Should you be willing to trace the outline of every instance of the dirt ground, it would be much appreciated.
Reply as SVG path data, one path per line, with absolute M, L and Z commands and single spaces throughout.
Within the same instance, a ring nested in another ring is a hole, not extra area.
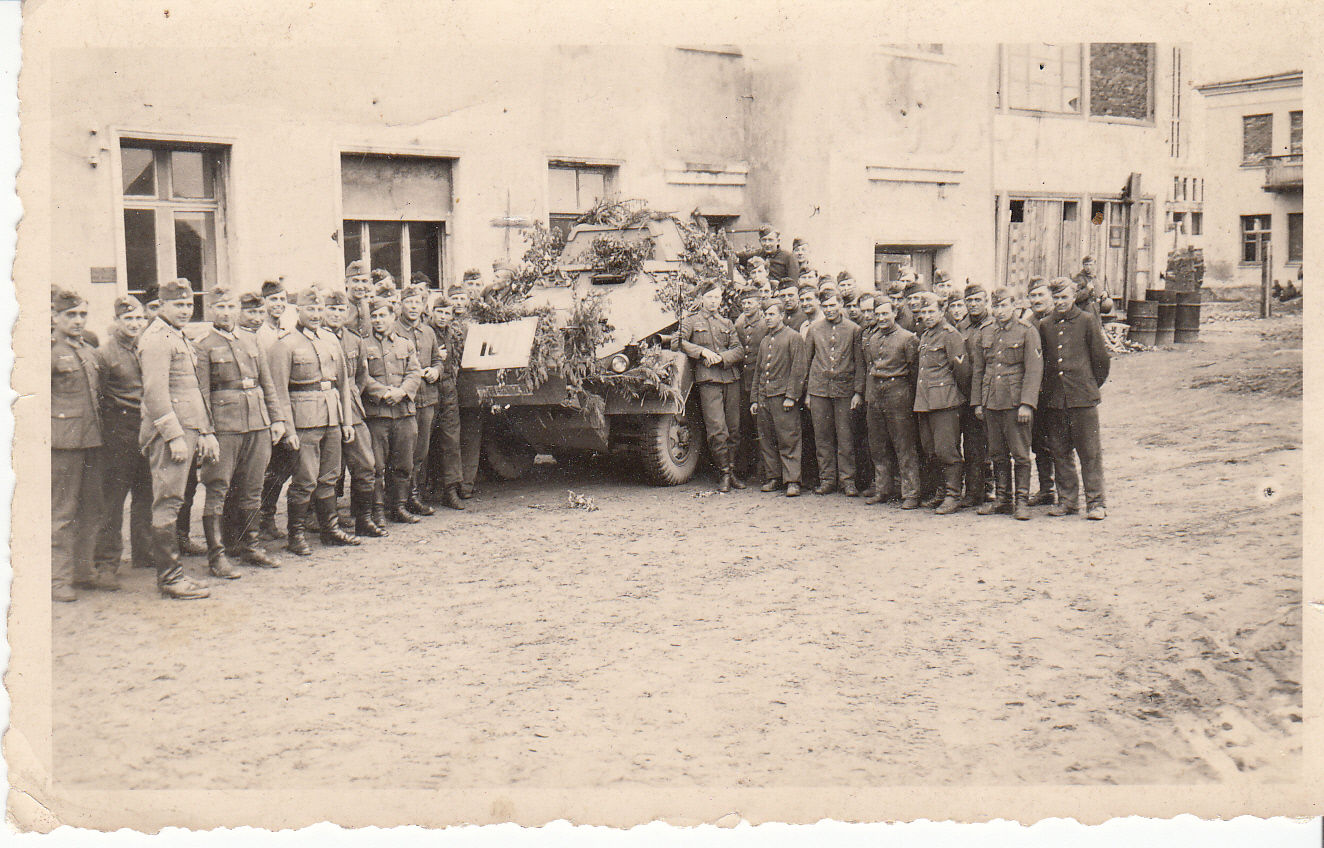
M 57 779 L 102 788 L 245 788 L 644 785 L 812 785 L 1267 782 L 1290 779 L 1301 764 L 1302 405 L 1300 311 L 1261 323 L 1218 303 L 1197 344 L 1117 357 L 1101 408 L 1110 515 L 1104 523 L 1037 514 L 1028 524 L 965 512 L 946 518 L 833 496 L 790 499 L 748 491 L 719 496 L 708 476 L 672 489 L 649 488 L 622 469 L 541 467 L 519 484 L 489 484 L 464 514 L 447 512 L 357 549 L 326 549 L 275 572 L 247 571 L 239 582 L 215 581 L 212 600 L 186 603 L 157 599 L 148 572 L 130 570 L 125 591 L 55 606 L 54 711 Z M 598 509 L 569 508 L 569 491 L 586 496 Z

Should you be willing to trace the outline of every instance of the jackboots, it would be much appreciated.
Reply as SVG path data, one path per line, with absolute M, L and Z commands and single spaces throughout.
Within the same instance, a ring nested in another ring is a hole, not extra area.
M 416 488 L 414 488 L 404 502 L 404 507 L 416 515 L 421 516 L 430 516 L 435 514 L 435 510 L 421 501 Z
M 328 546 L 357 546 L 361 544 L 360 540 L 354 536 L 347 534 L 340 528 L 335 498 L 332 496 L 315 501 L 316 514 L 321 534 L 322 544 Z
M 212 575 L 226 579 L 239 579 L 242 575 L 232 565 L 226 555 L 220 529 L 221 515 L 204 513 L 202 519 L 209 570 Z
M 280 560 L 270 556 L 258 544 L 258 518 L 259 514 L 257 510 L 248 510 L 241 513 L 235 530 L 236 540 L 230 553 L 241 562 L 255 567 L 268 568 L 276 568 L 280 566 Z
M 153 527 L 151 531 L 151 555 L 157 570 L 157 587 L 162 596 L 174 599 L 200 599 L 209 597 L 209 590 L 193 581 L 185 575 L 178 549 L 178 542 L 175 525 L 171 524 L 165 526 Z
M 310 556 L 312 551 L 306 539 L 304 526 L 306 521 L 309 508 L 309 503 L 297 504 L 291 501 L 287 505 L 287 549 L 298 556 L 305 557 Z
M 386 511 L 383 503 L 375 498 L 375 495 L 370 508 L 371 521 L 386 534 L 387 523 Z
M 1014 470 L 1014 508 L 1013 517 L 1018 520 L 1028 520 L 1032 517 L 1028 504 L 1031 473 L 1028 464 L 1018 463 Z
M 943 468 L 942 472 L 943 484 L 945 488 L 944 497 L 934 512 L 938 515 L 946 515 L 955 513 L 961 508 L 958 501 L 962 483 L 962 463 L 954 463 Z
M 405 497 L 394 486 L 388 485 L 385 492 L 386 501 L 390 505 L 387 509 L 387 516 L 392 521 L 399 523 L 414 524 L 419 523 L 421 519 L 405 509 Z
M 978 506 L 977 515 L 1006 514 L 1012 512 L 1011 499 L 1011 467 L 1010 462 L 1001 462 L 994 465 L 995 496 L 993 501 L 986 501 Z
M 440 497 L 440 503 L 446 507 L 456 510 L 464 510 L 465 507 L 458 493 L 459 486 L 457 485 L 446 486 Z
M 380 538 L 388 535 L 388 531 L 376 523 L 372 514 L 373 508 L 371 494 L 366 494 L 351 492 L 351 509 L 354 519 L 354 531 L 356 535 L 363 537 Z
M 961 507 L 979 506 L 987 501 L 986 492 L 988 472 L 986 462 L 966 462 L 964 472 L 965 493 L 960 502 Z

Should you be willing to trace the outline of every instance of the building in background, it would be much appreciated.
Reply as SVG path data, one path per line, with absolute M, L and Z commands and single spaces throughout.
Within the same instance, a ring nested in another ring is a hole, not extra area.
M 32 223 L 31 234 L 49 236 L 49 278 L 88 288 L 95 315 L 108 315 L 115 295 L 183 275 L 202 293 L 217 281 L 250 290 L 277 276 L 291 286 L 340 283 L 347 262 L 361 258 L 403 280 L 421 271 L 437 286 L 455 281 L 463 270 L 522 255 L 519 224 L 537 220 L 563 229 L 604 195 L 646 199 L 653 208 L 701 217 L 746 239 L 763 220 L 808 240 L 815 266 L 883 283 L 911 264 L 927 278 L 940 267 L 957 279 L 1023 284 L 1029 276 L 1072 274 L 1085 254 L 1094 254 L 1111 293 L 1142 298 L 1177 236 L 1198 234 L 1203 200 L 1194 126 L 1188 119 L 1189 48 L 1148 43 L 1046 45 L 700 46 L 396 46 L 388 56 L 357 50 L 352 74 L 336 51 L 212 49 L 201 63 L 186 50 L 170 48 L 55 51 L 30 63 L 33 88 L 49 84 L 50 120 L 32 130 L 24 164 L 53 193 L 50 220 Z
M 1303 211 L 1303 74 L 1299 70 L 1251 78 L 1211 83 L 1197 87 L 1203 96 L 1208 138 L 1206 166 L 1209 183 L 1208 215 L 1205 248 L 1207 273 L 1213 283 L 1236 285 L 1259 285 L 1265 252 L 1270 252 L 1273 280 L 1295 280 L 1302 269 L 1304 238 Z

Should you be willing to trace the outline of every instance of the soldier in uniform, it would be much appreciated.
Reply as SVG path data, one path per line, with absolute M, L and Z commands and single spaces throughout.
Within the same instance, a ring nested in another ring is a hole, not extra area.
M 807 344 L 804 337 L 783 322 L 783 306 L 774 300 L 765 309 L 767 332 L 759 346 L 757 360 L 749 365 L 757 370 L 752 386 L 751 411 L 758 423 L 763 465 L 767 478 L 760 491 L 773 493 L 785 482 L 787 497 L 800 495 L 802 428 L 799 407 L 804 393 L 808 370 Z
M 924 291 L 917 281 L 911 280 L 900 285 L 899 298 L 895 295 L 891 296 L 896 307 L 897 325 L 908 331 L 918 335 L 923 331 L 918 322 L 917 311 L 920 301 L 919 297 Z
M 945 302 L 960 297 L 955 284 L 944 270 L 935 270 L 933 276 L 933 282 L 932 289 L 934 293 L 938 295 L 941 301 Z
M 484 408 L 466 381 L 462 384 L 459 379 L 458 372 L 470 325 L 468 292 L 461 287 L 452 287 L 447 295 L 453 310 L 452 330 L 452 349 L 455 363 L 459 403 L 461 467 L 460 499 L 472 499 L 476 493 L 476 481 L 481 453 L 484 427 Z
M 384 516 L 400 523 L 417 523 L 420 519 L 406 509 L 404 505 L 410 491 L 416 440 L 418 436 L 414 399 L 421 383 L 421 369 L 412 343 L 397 332 L 395 315 L 389 302 L 376 297 L 371 304 L 372 333 L 365 339 L 365 379 L 363 392 L 365 415 L 373 440 L 375 467 L 375 517 Z
M 1110 359 L 1098 317 L 1082 311 L 1076 304 L 1075 283 L 1068 278 L 1057 278 L 1052 285 L 1054 313 L 1042 322 L 1040 328 L 1044 352 L 1044 393 L 1041 412 L 1046 418 L 1046 427 L 1052 448 L 1059 500 L 1049 511 L 1050 515 L 1059 516 L 1079 512 L 1079 484 L 1072 451 L 1080 458 L 1080 475 L 1084 483 L 1087 519 L 1100 520 L 1106 518 L 1106 508 L 1098 411 L 1101 387 L 1109 375 Z
M 261 516 L 259 530 L 262 537 L 273 540 L 285 537 L 274 520 L 283 487 L 290 478 L 297 460 L 296 435 L 292 423 L 287 421 L 287 437 L 273 446 L 272 453 L 265 476 L 261 499 Z M 282 281 L 268 280 L 262 283 L 260 293 L 265 309 L 265 321 L 255 332 L 260 350 L 267 357 L 269 365 L 275 354 L 275 346 L 283 330 L 282 321 L 288 304 L 286 291 Z
M 718 313 L 722 299 L 722 289 L 714 284 L 709 284 L 699 292 L 698 310 L 682 319 L 679 336 L 680 349 L 695 362 L 694 376 L 702 408 L 710 453 L 721 474 L 718 490 L 725 493 L 733 488 L 744 489 L 745 485 L 733 472 L 732 436 L 739 431 L 740 388 L 737 367 L 743 360 L 743 349 L 732 323 Z
M 737 472 L 752 480 L 761 463 L 755 418 L 750 412 L 752 382 L 755 377 L 758 347 L 767 331 L 767 323 L 763 312 L 764 304 L 759 291 L 751 288 L 744 291 L 741 296 L 742 313 L 733 324 L 741 345 L 744 363 L 741 375 L 741 418 L 736 463 Z
M 181 331 L 193 313 L 193 290 L 187 279 L 164 282 L 159 288 L 160 312 L 139 338 L 138 351 L 143 383 L 139 445 L 150 462 L 153 489 L 152 536 L 158 588 L 164 596 L 177 599 L 208 598 L 209 590 L 185 576 L 175 530 L 189 471 L 195 456 L 203 464 L 215 462 L 219 456 L 219 446 L 198 380 L 196 349 Z
M 51 568 L 52 600 L 63 602 L 77 601 L 76 587 L 115 589 L 119 586 L 113 569 L 93 573 L 93 548 L 99 526 L 101 500 L 99 472 L 102 441 L 98 367 L 94 352 L 84 341 L 87 316 L 87 302 L 75 292 L 60 290 L 52 294 L 51 407 L 52 564 Z
M 964 300 L 959 294 L 953 294 L 946 302 L 945 309 L 947 321 L 956 329 L 963 334 L 970 328 L 970 321 L 968 309 Z
M 961 507 L 977 507 L 986 502 L 988 479 L 988 436 L 984 422 L 975 416 L 973 406 L 967 405 L 961 409 L 961 430 L 965 467 L 964 496 L 960 503 Z M 981 284 L 973 283 L 965 287 L 964 296 L 970 323 L 967 329 L 956 328 L 965 338 L 968 357 L 972 361 L 977 337 L 984 327 L 992 322 L 987 291 Z M 969 387 L 962 387 L 970 394 Z
M 925 329 L 919 340 L 918 365 L 914 410 L 918 415 L 918 429 L 924 452 L 929 456 L 932 473 L 941 478 L 934 486 L 943 493 L 943 499 L 937 507 L 936 514 L 950 514 L 957 511 L 962 482 L 962 456 L 960 448 L 960 412 L 967 399 L 962 387 L 969 385 L 970 365 L 964 338 L 946 322 L 935 295 L 928 291 L 920 295 L 919 318 Z
M 770 277 L 775 280 L 786 278 L 794 279 L 800 275 L 799 263 L 790 253 L 781 248 L 780 244 L 781 234 L 769 224 L 765 224 L 760 227 L 760 238 L 761 254 L 767 264 Z
M 314 287 L 300 291 L 294 301 L 297 309 L 297 326 L 281 333 L 272 351 L 270 367 L 283 417 L 296 429 L 290 442 L 297 455 L 287 498 L 287 549 L 301 557 L 312 554 L 304 532 L 310 504 L 314 507 L 324 545 L 359 545 L 359 540 L 339 528 L 335 499 L 335 487 L 341 471 L 342 443 L 353 442 L 351 386 L 342 347 L 336 337 L 321 327 L 324 305 L 323 294 Z
M 459 494 L 463 478 L 461 447 L 461 422 L 457 383 L 460 355 L 453 317 L 453 309 L 444 295 L 436 294 L 427 318 L 435 336 L 441 362 L 440 376 L 436 385 L 438 396 L 437 419 L 433 430 L 432 463 L 432 475 L 440 504 L 459 511 L 465 508 Z
M 354 439 L 342 446 L 344 464 L 351 476 L 351 513 L 354 519 L 354 533 L 359 536 L 380 538 L 389 534 L 386 528 L 377 524 L 373 516 L 375 485 L 375 459 L 371 435 L 366 423 L 361 391 L 366 383 L 366 352 L 364 340 L 348 325 L 356 320 L 355 307 L 343 292 L 333 291 L 327 294 L 324 312 L 324 326 L 340 340 L 345 359 L 348 379 L 351 385 L 351 422 L 355 435 Z
M 1043 372 L 1042 353 L 1038 329 L 1015 317 L 1016 301 L 1010 291 L 1002 287 L 992 294 L 993 321 L 986 324 L 973 338 L 971 395 L 970 402 L 975 414 L 986 426 L 988 450 L 993 465 L 996 491 L 995 500 L 981 504 L 977 512 L 981 515 L 1012 512 L 1017 520 L 1029 520 L 1030 452 L 1031 430 Z M 1012 498 L 1014 462 L 1014 513 Z
M 808 318 L 800 309 L 798 287 L 792 280 L 784 279 L 780 284 L 776 294 L 781 304 L 784 317 L 784 324 L 797 332 Z
M 421 382 L 414 400 L 418 433 L 414 446 L 413 473 L 411 486 L 404 503 L 405 508 L 417 515 L 428 516 L 435 514 L 433 508 L 423 502 L 420 495 L 432 441 L 432 433 L 439 402 L 438 382 L 443 364 L 435 332 L 422 320 L 427 297 L 427 289 L 411 285 L 402 292 L 401 312 L 395 328 L 397 334 L 412 342 L 421 368 Z
M 374 289 L 371 276 L 362 260 L 355 260 L 346 267 L 346 291 L 348 295 L 349 316 L 344 324 L 361 339 L 371 332 L 370 317 L 370 303 Z
M 1038 481 L 1038 490 L 1029 499 L 1029 506 L 1050 505 L 1057 503 L 1052 454 L 1042 410 L 1043 383 L 1041 380 L 1040 395 L 1036 408 L 1039 412 L 1033 417 L 1031 442 Z M 1030 280 L 1028 295 L 1031 310 L 1026 320 L 1039 331 L 1043 321 L 1050 317 L 1053 311 L 1053 300 L 1049 281 L 1041 277 L 1034 277 Z
M 210 293 L 209 317 L 212 328 L 198 343 L 200 388 L 211 412 L 219 450 L 219 460 L 200 468 L 200 480 L 207 493 L 202 519 L 210 574 L 232 580 L 240 576 L 227 558 L 227 551 L 251 565 L 270 568 L 279 565 L 251 541 L 246 530 L 256 522 L 264 474 L 270 460 L 272 443 L 285 437 L 287 427 L 267 362 L 251 333 L 236 332 L 240 308 L 238 293 L 219 286 Z
M 96 352 L 100 384 L 100 408 L 103 436 L 102 462 L 104 498 L 101 527 L 97 535 L 93 560 L 95 573 L 109 575 L 117 573 L 123 550 L 122 518 L 125 501 L 131 497 L 130 516 L 130 548 L 133 567 L 151 568 L 151 522 L 152 494 L 150 469 L 138 446 L 142 389 L 142 377 L 137 352 L 137 342 L 148 322 L 142 303 L 132 296 L 123 296 L 114 301 L 115 318 L 110 332 Z
M 857 485 L 860 489 L 860 495 L 866 498 L 873 497 L 877 492 L 874 476 L 874 465 L 870 452 L 867 425 L 867 397 L 865 402 L 852 411 L 852 429 L 855 438 L 854 447 Z M 858 322 L 861 332 L 861 344 L 866 334 L 875 326 L 876 296 L 870 291 L 858 295 L 855 301 L 855 311 L 859 316 Z M 866 358 L 863 362 L 867 377 L 868 362 Z
M 808 325 L 806 336 L 809 363 L 807 391 L 815 436 L 820 481 L 815 493 L 823 496 L 837 490 L 838 483 L 846 497 L 856 497 L 854 449 L 851 421 L 852 411 L 862 405 L 865 386 L 865 374 L 860 347 L 860 327 L 843 315 L 839 296 L 833 291 L 823 297 L 821 318 Z
M 821 307 L 818 288 L 815 284 L 802 284 L 798 289 L 798 298 L 804 321 L 798 329 L 803 335 L 807 331 L 807 327 L 816 321 L 821 317 Z
M 870 504 L 887 502 L 899 496 L 902 500 L 901 509 L 916 509 L 920 504 L 920 475 L 915 418 L 915 380 L 918 362 L 919 342 L 915 335 L 896 324 L 894 307 L 890 299 L 882 298 L 875 305 L 875 325 L 861 336 L 862 359 L 867 370 L 866 393 L 866 422 L 874 468 L 875 493 L 865 501 Z M 899 492 L 892 487 L 899 476 Z

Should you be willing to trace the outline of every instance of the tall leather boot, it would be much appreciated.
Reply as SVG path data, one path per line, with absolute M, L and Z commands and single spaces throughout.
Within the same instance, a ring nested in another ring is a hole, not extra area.
M 161 595 L 168 598 L 185 600 L 208 598 L 210 593 L 207 588 L 196 583 L 185 575 L 179 553 L 176 526 L 170 525 L 152 527 L 152 555 L 157 571 L 157 586 Z
M 457 483 L 456 485 L 446 486 L 441 497 L 441 503 L 446 507 L 457 510 L 464 510 L 465 508 L 458 491 L 459 487 Z
M 946 515 L 955 513 L 961 508 L 958 501 L 962 483 L 962 463 L 955 463 L 944 467 L 943 472 L 943 483 L 945 487 L 944 498 L 934 512 L 938 515 Z
M 206 552 L 210 574 L 226 579 L 239 579 L 242 575 L 232 565 L 226 555 L 224 546 L 221 539 L 221 532 L 220 528 L 221 516 L 216 514 L 203 514 L 202 521 L 207 548 Z
M 964 470 L 965 493 L 960 501 L 960 507 L 966 507 L 982 505 L 986 500 L 987 471 L 985 463 L 966 462 Z
M 1008 514 L 1011 510 L 1011 495 L 1010 491 L 1011 483 L 1011 470 L 1010 463 L 996 463 L 994 467 L 995 494 L 993 500 L 982 503 L 977 510 L 977 515 Z
M 190 537 L 191 511 L 181 509 L 177 516 L 175 527 L 177 538 L 178 551 L 181 556 L 200 556 L 207 553 L 208 549 L 194 541 Z
M 421 516 L 430 516 L 435 514 L 435 510 L 420 500 L 417 487 L 413 487 L 404 502 L 405 508 L 416 515 Z
M 1031 471 L 1027 463 L 1017 463 L 1014 470 L 1014 506 L 1013 517 L 1018 520 L 1028 520 L 1032 517 L 1029 508 L 1029 494 Z
M 729 493 L 732 488 L 732 476 L 729 468 L 725 467 L 721 469 L 719 482 L 716 490 L 721 493 Z
M 375 523 L 372 514 L 372 495 L 351 491 L 351 510 L 354 520 L 354 533 L 360 537 L 380 538 L 388 535 L 388 531 Z
M 406 510 L 404 506 L 404 496 L 395 485 L 387 485 L 385 495 L 388 506 L 387 515 L 390 520 L 398 523 L 413 524 L 419 523 L 421 519 Z
M 728 467 L 729 480 L 731 487 L 737 490 L 744 490 L 747 488 L 747 484 L 743 481 L 737 473 L 735 467 Z
M 328 546 L 357 546 L 361 544 L 360 540 L 346 533 L 340 528 L 334 495 L 315 501 L 316 514 L 321 534 L 322 544 Z
M 276 522 L 275 517 L 279 500 L 280 486 L 273 486 L 269 480 L 264 480 L 261 496 L 260 513 L 261 517 L 258 529 L 260 538 L 268 540 L 278 540 L 285 537 Z
M 371 518 L 373 523 L 381 529 L 384 533 L 387 529 L 387 520 L 385 507 L 383 501 L 377 499 L 375 492 L 371 506 Z
M 290 501 L 287 505 L 287 549 L 298 556 L 305 557 L 310 556 L 312 552 L 305 535 L 305 524 L 309 508 L 309 503 L 297 504 Z
M 257 510 L 242 511 L 237 530 L 238 540 L 233 550 L 233 555 L 242 563 L 262 568 L 278 568 L 281 564 L 280 560 L 269 555 L 258 544 L 259 540 L 257 523 L 259 514 Z

